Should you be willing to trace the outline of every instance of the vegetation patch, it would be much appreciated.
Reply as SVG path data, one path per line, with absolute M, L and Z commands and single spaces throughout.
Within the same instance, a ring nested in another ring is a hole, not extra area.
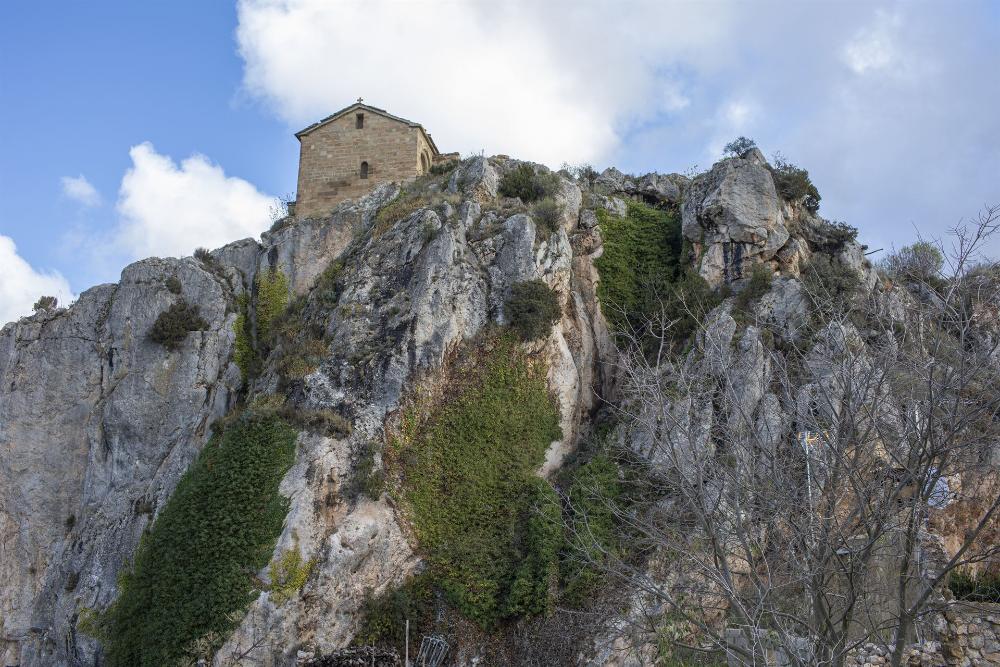
M 251 376 L 256 374 L 259 361 L 253 343 L 252 322 L 249 315 L 249 300 L 247 294 L 241 294 L 238 299 L 239 312 L 233 323 L 233 328 L 235 336 L 234 347 L 234 361 L 240 369 L 244 383 Z
M 257 278 L 257 303 L 256 310 L 257 334 L 258 342 L 269 343 L 272 339 L 272 326 L 279 316 L 283 314 L 289 303 L 289 285 L 287 277 L 282 271 L 269 269 L 262 272 Z
M 256 304 L 254 311 L 255 318 L 250 317 L 250 298 L 245 294 L 241 295 L 238 301 L 240 311 L 233 325 L 235 336 L 234 360 L 242 371 L 244 380 L 257 374 L 262 360 L 267 356 L 275 339 L 275 325 L 285 316 L 289 305 L 290 295 L 288 279 L 281 271 L 268 269 L 260 273 L 255 280 Z
M 526 204 L 554 196 L 559 191 L 559 178 L 557 174 L 550 172 L 537 173 L 533 165 L 526 163 L 522 163 L 503 175 L 499 183 L 498 192 L 503 197 L 520 198 L 522 202 Z
M 161 345 L 169 350 L 173 351 L 178 349 L 191 331 L 209 329 L 208 324 L 200 315 L 199 307 L 182 299 L 170 306 L 160 314 L 150 330 L 149 335 L 150 340 Z
M 805 208 L 812 213 L 819 211 L 821 197 L 817 189 L 811 180 L 807 171 L 781 158 L 776 158 L 770 168 L 777 193 L 787 201 L 802 202 Z
M 621 532 L 618 517 L 624 502 L 625 487 L 622 481 L 618 464 L 610 455 L 601 452 L 571 472 L 566 489 L 566 545 L 561 557 L 561 574 L 564 600 L 571 605 L 578 606 L 584 603 L 604 579 L 599 566 L 607 555 L 621 552 Z
M 559 229 L 563 211 L 562 207 L 556 200 L 551 197 L 546 197 L 535 204 L 532 209 L 532 217 L 538 225 L 538 228 L 548 234 L 556 233 Z
M 702 278 L 687 268 L 679 214 L 675 211 L 654 208 L 645 204 L 629 201 L 626 217 L 617 217 L 600 208 L 597 213 L 603 238 L 603 255 L 594 262 L 599 272 L 598 295 L 603 312 L 614 332 L 621 334 L 627 332 L 638 337 L 656 338 L 664 335 L 677 342 L 685 341 L 695 329 L 698 318 L 718 304 L 720 299 Z M 665 321 L 654 318 L 662 312 Z
M 429 173 L 438 176 L 446 174 L 451 172 L 458 166 L 459 162 L 458 160 L 450 160 L 446 162 L 433 164 L 429 169 Z
M 315 559 L 304 560 L 301 555 L 297 543 L 295 546 L 285 551 L 271 563 L 269 568 L 270 590 L 270 598 L 277 606 L 296 597 L 310 575 L 315 564 Z
M 52 310 L 56 308 L 59 300 L 53 296 L 41 296 L 33 305 L 33 311 L 35 312 Z
M 880 268 L 893 278 L 904 283 L 915 283 L 924 284 L 938 289 L 944 286 L 945 282 L 941 276 L 944 263 L 944 258 L 940 249 L 932 243 L 924 241 L 919 241 L 895 252 L 891 253 L 881 261 Z
M 735 307 L 740 311 L 745 313 L 749 311 L 751 306 L 765 294 L 769 291 L 773 280 L 773 272 L 766 265 L 760 264 L 755 264 L 752 268 L 751 273 L 746 283 L 741 290 L 736 296 L 734 302 Z
M 418 629 L 427 629 L 433 627 L 434 621 L 436 588 L 432 577 L 426 571 L 411 578 L 402 586 L 377 597 L 368 593 L 360 611 L 362 622 L 353 640 L 354 644 L 360 646 L 380 645 L 384 646 L 399 647 L 404 645 L 406 622 L 410 621 L 411 635 L 417 636 Z
M 391 441 L 388 456 L 399 465 L 402 480 L 401 497 L 429 566 L 428 575 L 460 613 L 485 628 L 505 618 L 539 612 L 549 605 L 550 583 L 555 583 L 561 528 L 548 520 L 559 513 L 553 489 L 535 474 L 550 443 L 561 437 L 558 408 L 547 390 L 545 365 L 527 355 L 512 337 L 492 335 L 468 348 L 446 373 L 448 392 L 445 397 L 413 406 L 403 414 L 399 435 Z
M 397 197 L 380 209 L 376 215 L 373 230 L 373 237 L 378 238 L 397 222 L 407 218 L 417 211 L 432 205 L 430 198 L 425 195 L 413 193 L 406 191 L 401 191 Z
M 827 313 L 831 308 L 835 312 L 839 312 L 849 307 L 862 286 L 861 278 L 854 269 L 825 254 L 814 253 L 802 270 L 802 281 L 806 292 L 817 309 Z
M 514 284 L 511 289 L 511 293 L 505 303 L 505 315 L 512 329 L 525 341 L 537 340 L 548 336 L 554 323 L 558 320 L 561 314 L 561 309 L 557 293 L 543 281 L 539 279 Z
M 744 136 L 740 136 L 726 145 L 723 150 L 724 155 L 731 157 L 737 157 L 742 158 L 757 147 L 756 142 L 752 139 Z
M 199 658 L 218 648 L 239 621 L 240 614 L 252 601 L 262 586 L 254 575 L 268 563 L 288 509 L 288 500 L 278 493 L 279 483 L 294 461 L 296 431 L 275 415 L 255 413 L 252 409 L 228 423 L 226 430 L 213 436 L 182 479 L 148 533 L 142 538 L 131 567 L 120 575 L 118 599 L 103 613 L 86 615 L 80 628 L 102 641 L 108 665 L 157 667 Z
M 976 602 L 995 603 L 1000 603 L 1000 571 L 978 575 L 971 575 L 962 571 L 953 571 L 949 577 L 948 587 L 957 599 Z

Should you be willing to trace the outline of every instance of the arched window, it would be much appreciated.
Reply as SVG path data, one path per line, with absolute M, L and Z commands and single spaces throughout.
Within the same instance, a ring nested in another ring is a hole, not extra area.
M 430 167 L 428 158 L 426 153 L 421 153 L 420 157 L 421 167 L 421 173 L 425 173 L 429 171 L 429 167 Z
M 368 179 L 369 175 L 369 165 L 367 161 L 362 161 L 360 168 L 360 179 Z
M 359 112 L 356 116 L 356 129 L 363 129 L 364 125 L 364 114 Z

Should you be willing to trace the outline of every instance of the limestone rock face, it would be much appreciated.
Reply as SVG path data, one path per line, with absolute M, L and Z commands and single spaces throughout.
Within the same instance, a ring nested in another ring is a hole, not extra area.
M 85 292 L 71 308 L 42 313 L 5 326 L 0 334 L 0 446 L 0 574 L 6 583 L 0 590 L 0 664 L 43 665 L 93 664 L 97 643 L 75 630 L 81 608 L 104 608 L 116 597 L 118 572 L 129 560 L 140 537 L 210 435 L 211 424 L 233 408 L 242 385 L 241 373 L 232 361 L 237 297 L 250 289 L 259 270 L 278 269 L 287 275 L 292 293 L 305 293 L 320 273 L 372 219 L 377 209 L 397 195 L 399 187 L 386 183 L 361 200 L 343 202 L 327 220 L 287 220 L 259 242 L 244 239 L 213 252 L 208 263 L 191 258 L 142 260 L 126 268 L 118 285 L 101 285 Z M 149 330 L 161 311 L 181 299 L 198 307 L 208 329 L 191 332 L 178 350 L 170 351 L 148 339 Z M 180 295 L 172 291 L 166 280 L 175 278 L 181 286 Z M 337 464 L 350 467 L 349 456 Z
M 761 154 L 754 149 L 744 158 L 730 158 L 717 163 L 710 171 L 695 178 L 686 192 L 682 209 L 683 236 L 694 244 L 699 256 L 699 273 L 712 287 L 741 278 L 746 267 L 753 263 L 772 259 L 790 237 L 772 177 Z
M 243 290 L 239 274 L 232 269 L 217 274 L 194 259 L 148 259 L 126 267 L 118 285 L 103 285 L 87 290 L 71 308 L 37 314 L 0 330 L 0 559 L 0 616 L 3 622 L 0 664 L 64 664 L 89 654 L 88 642 L 75 636 L 77 608 L 106 605 L 115 596 L 117 572 L 130 556 L 142 532 L 208 437 L 208 426 L 232 407 L 241 373 L 229 362 L 233 341 L 233 293 Z M 198 306 L 208 330 L 191 332 L 178 350 L 169 351 L 147 337 L 159 313 L 182 298 Z M 178 279 L 182 293 L 174 294 L 166 284 L 168 278 Z
M 316 559 L 316 570 L 297 599 L 275 606 L 266 593 L 259 596 L 239 629 L 216 657 L 216 665 L 261 640 L 261 648 L 251 654 L 258 665 L 282 664 L 273 647 L 290 647 L 290 636 L 326 654 L 347 644 L 360 621 L 357 613 L 368 591 L 377 595 L 398 585 L 420 565 L 388 499 L 347 501 L 343 492 L 353 481 L 359 457 L 385 440 L 384 423 L 420 378 L 431 377 L 460 342 L 473 337 L 490 323 L 505 323 L 503 305 L 513 283 L 540 278 L 557 291 L 565 313 L 547 340 L 535 343 L 549 360 L 549 385 L 559 402 L 564 438 L 552 444 L 541 473 L 555 471 L 574 445 L 582 420 L 594 406 L 595 386 L 602 381 L 601 361 L 610 344 L 594 298 L 593 279 L 586 256 L 576 257 L 565 228 L 542 234 L 529 213 L 484 211 L 475 194 L 491 189 L 496 170 L 489 162 L 476 158 L 458 167 L 449 182 L 461 184 L 462 201 L 455 206 L 449 201 L 418 210 L 377 232 L 364 227 L 342 257 L 346 267 L 337 307 L 325 318 L 327 339 L 334 341 L 320 367 L 304 379 L 299 400 L 307 407 L 333 410 L 350 417 L 353 433 L 341 440 L 303 435 L 298 460 L 281 490 L 292 499 L 292 509 L 276 551 L 298 547 L 305 559 Z M 568 217 L 578 220 L 580 190 L 564 182 L 561 190 Z
M 649 173 L 637 178 L 627 176 L 614 167 L 610 167 L 600 174 L 595 181 L 594 188 L 598 194 L 611 195 L 620 195 L 644 201 L 653 205 L 664 207 L 680 204 L 683 193 L 690 181 L 687 177 L 676 174 L 667 174 Z
M 795 417 L 770 389 L 773 371 L 764 329 L 793 342 L 808 320 L 808 301 L 798 277 L 812 255 L 821 250 L 869 279 L 874 276 L 860 246 L 827 223 L 780 199 L 761 154 L 725 160 L 692 181 L 676 174 L 631 177 L 609 168 L 589 188 L 562 177 L 554 197 L 563 210 L 557 225 L 541 226 L 528 205 L 498 197 L 500 176 L 518 162 L 505 158 L 470 157 L 446 175 L 425 177 L 411 185 L 382 184 L 358 200 L 344 201 L 326 219 L 284 219 L 258 241 L 241 240 L 213 252 L 212 259 L 147 259 L 125 268 L 120 283 L 88 289 L 72 307 L 38 314 L 0 329 L 0 622 L 0 665 L 100 665 L 100 647 L 75 629 L 81 608 L 104 609 L 117 595 L 117 576 L 132 556 L 139 539 L 209 437 L 211 425 L 244 399 L 280 392 L 300 409 L 332 411 L 351 422 L 351 433 L 340 438 L 304 431 L 298 436 L 295 462 L 281 483 L 291 507 L 273 557 L 293 549 L 315 566 L 298 596 L 275 601 L 264 586 L 214 664 L 289 665 L 302 645 L 327 654 L 351 642 L 366 595 L 389 591 L 422 566 L 411 531 L 390 497 L 368 498 L 357 491 L 363 460 L 379 469 L 388 426 L 412 392 L 432 382 L 449 355 L 488 326 L 507 324 L 504 304 L 516 282 L 541 279 L 555 291 L 563 310 L 549 337 L 528 344 L 548 361 L 548 387 L 558 402 L 563 438 L 551 444 L 538 474 L 555 475 L 586 432 L 601 401 L 627 389 L 615 375 L 616 349 L 596 297 L 600 278 L 593 262 L 603 251 L 600 215 L 627 215 L 629 199 L 682 211 L 683 234 L 693 245 L 697 270 L 712 286 L 739 282 L 753 265 L 761 262 L 779 274 L 754 307 L 754 325 L 739 324 L 732 298 L 712 312 L 687 361 L 676 370 L 720 391 L 727 409 L 717 408 L 710 393 L 679 395 L 665 410 L 683 426 L 668 444 L 695 466 L 711 459 L 713 427 L 756 430 L 762 442 L 780 442 Z M 310 297 L 334 259 L 340 267 L 335 289 L 307 323 L 325 345 L 312 369 L 289 385 L 279 373 L 282 349 L 275 349 L 246 387 L 233 360 L 238 303 L 265 269 L 283 272 L 295 297 Z M 191 333 L 174 352 L 149 340 L 148 331 L 160 313 L 181 298 L 197 306 L 208 327 Z M 621 434 L 638 453 L 656 459 L 649 437 Z
M 426 185 L 430 204 L 394 220 L 375 221 L 378 212 L 402 193 L 399 186 L 385 183 L 358 200 L 342 202 L 327 219 L 284 219 L 258 241 L 242 240 L 212 252 L 212 259 L 147 259 L 126 268 L 119 283 L 91 288 L 71 308 L 36 314 L 0 330 L 0 552 L 0 665 L 92 665 L 101 658 L 98 644 L 75 629 L 80 609 L 104 609 L 117 595 L 117 575 L 128 562 L 141 536 L 209 437 L 212 424 L 232 409 L 238 398 L 281 392 L 274 355 L 248 387 L 232 360 L 239 297 L 251 290 L 261 270 L 282 271 L 294 295 L 306 295 L 334 259 L 344 262 L 342 288 L 320 322 L 330 346 L 319 367 L 295 385 L 288 396 L 303 408 L 333 410 L 351 420 L 353 431 L 341 439 L 305 432 L 299 435 L 295 462 L 280 490 L 292 503 L 275 555 L 295 548 L 316 566 L 298 598 L 277 604 L 263 591 L 215 660 L 217 665 L 255 646 L 246 664 L 281 665 L 294 661 L 294 649 L 305 642 L 327 653 L 350 642 L 365 595 L 396 586 L 421 565 L 410 536 L 387 498 L 366 499 L 353 490 L 361 457 L 384 442 L 386 420 L 418 382 L 431 377 L 454 348 L 492 323 L 505 323 L 504 303 L 514 283 L 541 278 L 557 292 L 564 312 L 548 338 L 532 345 L 548 359 L 550 390 L 558 400 L 564 437 L 550 447 L 541 474 L 555 472 L 573 447 L 600 395 L 611 387 L 605 365 L 614 350 L 596 299 L 597 275 L 591 260 L 601 251 L 599 230 L 578 227 L 582 197 L 578 185 L 562 178 L 556 198 L 564 210 L 558 230 L 543 233 L 525 206 L 496 210 L 498 179 L 508 161 L 477 157 L 463 162 L 450 174 Z M 191 332 L 176 351 L 168 351 L 147 336 L 159 313 L 181 298 L 198 307 L 208 329 Z

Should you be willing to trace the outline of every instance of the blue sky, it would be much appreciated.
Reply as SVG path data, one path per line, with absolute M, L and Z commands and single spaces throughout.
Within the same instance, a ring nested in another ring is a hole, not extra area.
M 210 2 L 6 2 L 0 31 L 0 322 L 26 313 L 38 293 L 56 293 L 65 301 L 94 283 L 115 280 L 125 263 L 150 254 L 177 255 L 258 233 L 268 225 L 273 197 L 294 191 L 298 145 L 292 132 L 363 95 L 369 102 L 426 124 L 443 150 L 509 154 L 550 164 L 587 162 L 637 173 L 708 168 L 724 143 L 740 133 L 754 137 L 769 156 L 776 150 L 809 169 L 823 196 L 821 214 L 857 225 L 872 247 L 903 245 L 920 233 L 934 237 L 987 203 L 1000 203 L 1000 2 L 686 2 L 555 0 L 550 2 L 247 0 L 236 3 Z

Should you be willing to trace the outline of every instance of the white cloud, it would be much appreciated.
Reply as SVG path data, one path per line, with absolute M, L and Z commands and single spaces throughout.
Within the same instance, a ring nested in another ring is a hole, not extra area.
M 132 259 L 153 256 L 178 256 L 191 254 L 197 247 L 214 248 L 244 237 L 255 237 L 268 228 L 275 199 L 260 192 L 250 183 L 237 177 L 227 176 L 221 166 L 214 164 L 205 156 L 196 154 L 185 159 L 178 165 L 168 156 L 159 154 L 149 142 L 131 147 L 130 154 L 133 163 L 122 179 L 117 207 L 122 219 L 114 242 Z
M 250 93 L 268 101 L 289 124 L 305 126 L 362 96 L 370 103 L 426 124 L 442 150 L 501 152 L 549 163 L 594 161 L 612 152 L 631 123 L 663 113 L 673 113 L 689 106 L 674 72 L 659 67 L 660 63 L 696 54 L 699 64 L 710 68 L 728 44 L 720 38 L 729 31 L 732 6 L 633 1 L 621 3 L 553 3 L 528 0 L 500 3 L 462 1 L 437 4 L 375 0 L 348 3 L 323 0 L 241 0 L 238 10 L 237 41 L 245 62 L 244 85 Z
M 83 174 L 76 177 L 65 176 L 61 178 L 61 182 L 64 195 L 84 206 L 91 207 L 100 204 L 101 199 L 100 195 L 96 189 Z
M 857 74 L 865 74 L 866 72 L 886 69 L 898 62 L 899 58 L 897 51 L 896 34 L 901 24 L 900 15 L 878 11 L 872 24 L 861 28 L 851 41 L 846 44 L 843 51 L 843 57 L 848 66 Z
M 0 326 L 32 312 L 32 306 L 41 295 L 56 296 L 61 305 L 66 305 L 74 298 L 67 280 L 57 272 L 48 273 L 37 271 L 17 253 L 17 249 L 13 240 L 6 236 L 0 235 Z

